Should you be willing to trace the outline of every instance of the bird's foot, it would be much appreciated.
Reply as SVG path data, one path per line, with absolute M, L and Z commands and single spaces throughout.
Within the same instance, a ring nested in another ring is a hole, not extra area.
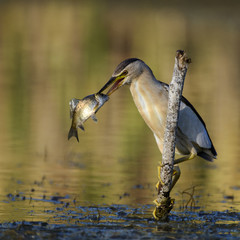
M 169 197 L 165 198 L 159 203 L 157 199 L 155 200 L 154 201 L 154 202 L 156 206 L 153 212 L 153 216 L 157 221 L 161 220 L 162 221 L 166 221 L 169 213 L 173 207 L 175 201 L 176 200 Z
M 173 176 L 171 187 L 171 191 L 172 189 L 175 185 L 179 178 L 181 174 L 180 168 L 178 166 L 174 166 L 173 168 L 173 172 L 172 176 Z M 158 180 L 159 180 L 156 185 L 156 188 L 159 195 L 160 191 L 164 184 L 161 178 L 161 166 L 158 166 Z

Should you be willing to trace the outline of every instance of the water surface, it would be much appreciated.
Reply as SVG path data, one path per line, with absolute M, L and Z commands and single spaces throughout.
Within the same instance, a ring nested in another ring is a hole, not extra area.
M 168 83 L 171 78 L 175 52 L 178 48 L 185 49 L 193 61 L 188 72 L 183 94 L 196 108 L 204 119 L 218 155 L 218 159 L 212 164 L 199 158 L 181 164 L 182 176 L 172 192 L 176 202 L 171 221 L 183 213 L 191 220 L 186 210 L 197 211 L 197 220 L 199 211 L 210 212 L 215 211 L 223 214 L 227 211 L 239 213 L 240 199 L 240 174 L 239 159 L 240 147 L 239 54 L 239 4 L 234 2 L 227 7 L 219 3 L 218 7 L 190 6 L 179 8 L 169 5 L 130 5 L 126 9 L 123 4 L 75 3 L 19 3 L 14 1 L 10 3 L 1 3 L 0 12 L 0 160 L 1 167 L 0 182 L 0 218 L 2 223 L 28 221 L 62 224 L 72 223 L 75 213 L 78 222 L 84 208 L 93 215 L 91 207 L 104 208 L 102 215 L 115 216 L 108 206 L 124 206 L 124 212 L 143 209 L 142 219 L 151 219 L 152 201 L 156 198 L 157 166 L 161 156 L 151 132 L 141 118 L 132 100 L 128 87 L 124 87 L 112 95 L 110 101 L 96 114 L 99 120 L 97 124 L 90 120 L 85 125 L 86 132 L 79 132 L 79 143 L 73 139 L 66 141 L 70 125 L 68 101 L 74 97 L 82 98 L 99 90 L 110 77 L 116 65 L 126 58 L 135 57 L 143 59 L 152 69 L 157 78 Z M 239 214 L 229 220 L 239 222 Z M 119 217 L 121 222 L 128 221 Z M 66 216 L 72 216 L 71 220 Z M 86 219 L 88 214 L 84 213 Z

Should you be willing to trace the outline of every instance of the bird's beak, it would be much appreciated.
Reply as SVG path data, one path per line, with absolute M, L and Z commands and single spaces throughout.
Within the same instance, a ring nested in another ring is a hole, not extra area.
M 106 89 L 111 85 L 113 86 L 107 91 L 109 92 L 105 93 L 109 96 L 110 95 L 114 92 L 124 84 L 124 83 L 123 79 L 124 80 L 126 76 L 126 73 L 122 74 L 116 77 L 111 77 L 109 81 L 105 84 L 99 92 L 100 93 L 104 91 Z

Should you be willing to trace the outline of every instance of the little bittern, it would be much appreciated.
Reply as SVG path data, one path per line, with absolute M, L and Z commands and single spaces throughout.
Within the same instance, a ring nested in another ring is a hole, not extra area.
M 110 95 L 119 88 L 124 85 L 129 85 L 133 99 L 142 117 L 153 133 L 160 151 L 162 152 L 168 104 L 168 93 L 169 87 L 167 84 L 157 80 L 156 79 L 151 69 L 142 60 L 135 58 L 131 58 L 125 60 L 118 65 L 109 81 L 107 82 L 99 92 L 101 93 L 111 85 L 112 85 L 106 95 Z M 205 160 L 212 161 L 217 155 L 216 151 L 209 136 L 206 126 L 200 115 L 198 113 L 188 100 L 182 96 L 180 105 L 178 126 L 176 132 L 176 141 L 175 150 L 177 154 L 181 155 L 181 158 L 175 160 L 174 164 L 180 163 L 189 159 L 199 156 Z

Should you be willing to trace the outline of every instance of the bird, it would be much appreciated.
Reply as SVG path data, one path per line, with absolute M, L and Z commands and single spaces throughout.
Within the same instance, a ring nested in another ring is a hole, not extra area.
M 108 82 L 100 89 L 99 93 L 101 93 L 110 87 L 107 93 L 108 96 L 124 85 L 129 85 L 131 95 L 140 114 L 153 133 L 158 147 L 161 153 L 163 150 L 164 134 L 166 123 L 168 104 L 169 85 L 156 79 L 150 67 L 143 61 L 137 58 L 128 58 L 120 63 L 116 68 Z M 181 157 L 174 160 L 174 165 L 181 163 L 194 158 L 198 156 L 208 161 L 212 161 L 218 156 L 212 142 L 203 119 L 190 102 L 182 95 L 180 104 L 178 125 L 176 131 L 176 136 L 175 153 Z M 180 169 L 175 166 L 175 179 L 173 179 L 172 188 L 176 183 L 180 175 Z M 157 173 L 160 180 L 160 166 Z

